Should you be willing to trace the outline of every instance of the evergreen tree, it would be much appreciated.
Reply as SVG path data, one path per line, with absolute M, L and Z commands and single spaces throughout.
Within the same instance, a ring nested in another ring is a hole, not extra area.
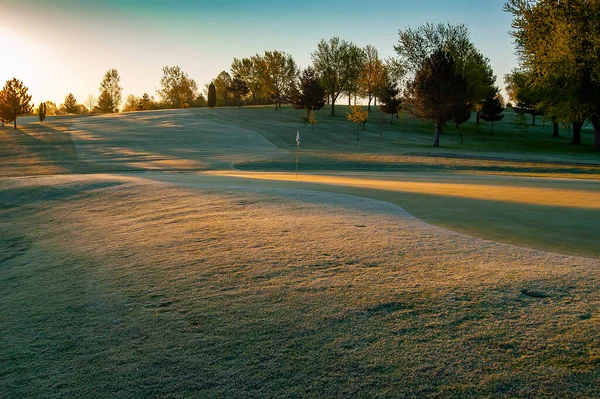
M 106 72 L 99 89 L 100 90 L 100 94 L 96 108 L 103 113 L 113 113 L 118 112 L 118 108 L 121 102 L 122 88 L 119 86 L 120 82 L 120 77 L 116 69 L 111 69 Z
M 79 110 L 79 108 L 76 99 L 72 93 L 69 93 L 66 97 L 64 103 L 62 107 L 63 108 L 65 113 L 70 114 L 77 114 Z
M 433 121 L 435 125 L 435 133 L 434 146 L 438 147 L 443 124 L 454 117 L 456 109 L 464 102 L 467 85 L 465 78 L 456 71 L 456 65 L 454 59 L 448 51 L 439 49 L 426 59 L 421 67 L 417 72 L 408 92 L 408 99 L 411 106 L 409 110 L 416 117 Z
M 402 102 L 399 96 L 399 90 L 396 83 L 391 81 L 388 81 L 385 87 L 379 91 L 378 95 L 379 95 L 380 106 L 379 107 L 381 112 L 391 115 L 390 124 L 393 124 L 393 117 L 397 114 Z
M 503 113 L 504 109 L 501 96 L 497 89 L 494 92 L 490 93 L 484 102 L 483 107 L 481 113 L 481 119 L 482 119 L 491 123 L 491 128 L 490 133 L 493 134 L 493 130 L 494 122 L 502 120 L 504 117 Z
M 38 111 L 38 116 L 41 124 L 46 118 L 46 104 L 43 102 L 39 104 Z
M 28 88 L 19 80 L 15 78 L 11 80 L 7 81 L 0 95 L 0 112 L 3 122 L 14 122 L 14 129 L 17 129 L 17 120 L 18 116 L 26 114 L 32 111 L 31 97 L 28 93 Z
M 299 109 L 306 109 L 307 111 L 306 120 L 309 121 L 311 111 L 316 111 L 321 109 L 325 104 L 325 89 L 321 86 L 319 77 L 318 77 L 314 68 L 308 66 L 302 73 L 300 77 L 300 83 L 299 94 L 294 101 L 294 108 Z
M 216 90 L 215 86 L 213 82 L 211 82 L 208 89 L 208 106 L 211 108 L 215 107 L 217 102 L 216 94 Z

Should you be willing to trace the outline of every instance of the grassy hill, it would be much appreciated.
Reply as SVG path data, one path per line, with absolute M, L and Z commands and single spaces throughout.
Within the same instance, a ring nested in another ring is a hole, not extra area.
M 584 135 L 585 146 L 568 146 L 568 138 L 552 139 L 549 127 L 531 128 L 527 143 L 505 117 L 493 137 L 470 123 L 462 127 L 464 145 L 453 127 L 447 127 L 440 149 L 432 149 L 433 128 L 414 120 L 380 129 L 376 115 L 356 141 L 356 127 L 345 120 L 341 106 L 337 118 L 320 111 L 314 133 L 299 122 L 301 112 L 288 108 L 234 108 L 160 111 L 77 118 L 49 118 L 43 126 L 28 120 L 17 130 L 0 128 L 0 342 L 0 396 L 10 398 L 33 397 L 140 398 L 219 397 L 599 397 L 600 343 L 596 335 L 600 314 L 600 250 L 600 192 L 598 154 L 590 150 L 588 130 Z M 301 129 L 300 174 L 295 177 L 295 130 Z

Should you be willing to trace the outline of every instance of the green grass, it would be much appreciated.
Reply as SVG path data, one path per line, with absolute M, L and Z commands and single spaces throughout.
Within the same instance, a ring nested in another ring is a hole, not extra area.
M 320 110 L 314 133 L 299 123 L 301 111 L 263 107 L 149 112 L 81 118 L 49 118 L 43 127 L 24 118 L 20 130 L 0 129 L 0 342 L 0 396 L 10 398 L 33 397 L 137 398 L 222 397 L 599 397 L 600 343 L 597 338 L 600 304 L 599 223 L 599 154 L 591 150 L 590 128 L 584 129 L 583 146 L 568 146 L 568 137 L 553 139 L 550 126 L 531 128 L 527 142 L 512 127 L 509 114 L 492 135 L 472 124 L 463 125 L 464 145 L 453 127 L 446 128 L 440 149 L 434 149 L 432 126 L 408 119 L 402 124 L 379 126 L 376 113 L 357 142 L 355 127 L 342 116 L 330 117 Z M 299 180 L 294 175 L 296 128 L 302 131 Z M 423 192 L 404 189 L 422 183 Z M 374 182 L 372 187 L 351 182 Z

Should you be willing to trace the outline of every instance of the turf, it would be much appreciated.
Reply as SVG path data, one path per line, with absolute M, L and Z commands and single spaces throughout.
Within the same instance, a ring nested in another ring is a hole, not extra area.
M 381 127 L 375 117 L 356 141 L 356 128 L 341 116 L 330 117 L 320 111 L 314 133 L 298 122 L 301 112 L 287 108 L 233 108 L 150 112 L 80 118 L 49 118 L 43 126 L 25 118 L 20 130 L 0 129 L 0 314 L 1 319 L 0 394 L 9 397 L 598 397 L 600 343 L 596 338 L 599 309 L 600 252 L 598 154 L 590 150 L 590 130 L 584 130 L 584 146 L 568 146 L 568 138 L 551 138 L 549 127 L 530 128 L 527 141 L 511 127 L 510 115 L 490 135 L 471 123 L 462 127 L 464 145 L 453 127 L 446 128 L 440 149 L 431 148 L 431 128 L 414 120 Z M 296 128 L 301 130 L 300 174 L 294 174 Z

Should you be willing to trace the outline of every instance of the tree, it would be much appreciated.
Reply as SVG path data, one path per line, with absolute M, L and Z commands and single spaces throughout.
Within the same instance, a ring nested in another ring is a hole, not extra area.
M 198 88 L 196 82 L 192 79 L 178 66 L 169 67 L 168 65 L 162 68 L 163 75 L 160 80 L 161 87 L 157 91 L 163 102 L 164 102 L 173 108 L 187 108 L 196 96 Z
M 120 82 L 120 77 L 116 69 L 111 69 L 106 72 L 99 89 L 100 93 L 97 104 L 97 110 L 103 113 L 113 113 L 118 112 L 118 108 L 121 102 L 122 91 L 122 87 L 119 86 Z
M 145 92 L 142 96 L 142 97 L 138 99 L 138 103 L 136 107 L 137 112 L 138 111 L 142 111 L 149 110 L 153 108 L 153 99 Z
M 211 108 L 215 107 L 217 102 L 216 94 L 216 90 L 215 86 L 213 82 L 211 82 L 208 89 L 208 106 Z
M 300 78 L 299 96 L 294 101 L 294 107 L 297 109 L 307 109 L 307 121 L 310 121 L 309 118 L 311 111 L 316 111 L 321 109 L 325 104 L 325 89 L 320 85 L 320 80 L 315 71 L 311 66 L 302 71 Z
M 335 116 L 335 103 L 340 94 L 348 90 L 348 87 L 355 77 L 359 76 L 362 69 L 361 56 L 361 50 L 351 43 L 341 40 L 337 37 L 333 37 L 327 41 L 323 39 L 319 43 L 315 52 L 311 55 L 315 69 L 321 77 L 321 82 L 330 100 L 331 106 L 331 115 Z
M 457 127 L 463 122 L 468 114 L 466 110 L 475 110 L 477 114 L 477 123 L 479 123 L 479 114 L 484 100 L 494 88 L 495 77 L 489 60 L 480 53 L 470 39 L 469 31 L 465 25 L 437 24 L 428 23 L 415 28 L 399 32 L 399 42 L 395 49 L 412 74 L 422 66 L 425 59 L 438 49 L 444 49 L 454 58 L 456 71 L 466 79 L 467 87 L 464 97 L 466 104 L 457 108 L 454 119 Z
M 217 105 L 222 106 L 229 105 L 229 98 L 230 88 L 232 84 L 232 79 L 228 72 L 222 70 L 212 82 L 214 86 L 216 91 L 216 95 Z
M 386 78 L 387 82 L 388 81 L 385 87 L 379 91 L 380 111 L 391 116 L 390 123 L 392 126 L 393 122 L 393 117 L 397 114 L 402 102 L 399 96 L 399 90 L 396 83 Z
M 69 93 L 66 97 L 64 103 L 61 107 L 67 115 L 68 114 L 77 114 L 79 110 L 79 108 L 76 99 L 72 93 Z
M 481 117 L 482 119 L 491 123 L 491 127 L 490 133 L 493 134 L 493 130 L 494 122 L 502 120 L 504 116 L 503 112 L 504 110 L 502 97 L 498 90 L 496 89 L 495 93 L 490 93 L 484 102 L 481 113 Z
M 354 97 L 356 103 L 356 97 L 360 94 L 361 90 L 360 79 L 363 71 L 366 60 L 364 50 L 356 46 L 351 46 L 351 56 L 354 60 L 355 65 L 351 73 L 348 75 L 347 80 L 346 88 L 344 93 L 348 98 L 348 104 L 350 107 L 352 98 Z
M 138 111 L 138 107 L 141 99 L 132 94 L 130 94 L 126 99 L 125 103 L 123 107 L 123 112 L 127 112 Z
M 85 104 L 85 105 L 88 109 L 90 113 L 92 113 L 97 103 L 97 101 L 96 97 L 91 94 L 90 94 L 86 97 Z
M 262 82 L 260 70 L 260 55 L 256 55 L 250 58 L 244 58 L 240 59 L 234 58 L 231 68 L 232 75 L 236 78 L 243 80 L 245 83 L 253 100 L 253 104 L 256 104 L 256 97 L 262 93 Z
M 359 86 L 361 95 L 367 97 L 368 101 L 367 111 L 371 112 L 371 101 L 376 95 L 377 88 L 384 85 L 383 81 L 385 80 L 385 70 L 383 62 L 380 60 L 377 49 L 371 45 L 367 45 L 363 50 L 365 56 L 365 60 L 359 80 Z
M 41 102 L 38 108 L 38 116 L 41 124 L 46 118 L 46 106 L 44 102 Z
M 231 82 L 231 87 L 230 85 L 229 90 L 237 102 L 239 107 L 241 108 L 242 102 L 242 98 L 246 96 L 249 92 L 248 86 L 246 85 L 245 81 L 237 77 L 234 77 Z
M 276 110 L 281 107 L 281 104 L 284 97 L 291 97 L 290 95 L 293 90 L 298 73 L 296 64 L 291 55 L 276 50 L 274 51 L 266 51 L 259 61 L 259 67 L 264 89 L 266 93 L 274 98 L 276 105 Z
M 314 110 L 310 110 L 307 119 L 309 124 L 310 122 L 311 126 L 311 131 L 314 131 L 314 124 L 315 126 L 317 122 L 316 117 Z
M 31 97 L 28 93 L 28 88 L 19 80 L 15 78 L 11 80 L 7 81 L 0 95 L 0 112 L 3 122 L 14 122 L 14 129 L 17 129 L 17 118 L 21 115 L 27 114 L 32 111 Z
M 369 113 L 361 106 L 350 106 L 350 112 L 346 114 L 348 120 L 356 124 L 359 129 L 362 125 L 363 130 L 368 119 Z M 357 129 L 357 140 L 360 140 L 359 132 Z
M 571 0 L 567 1 L 545 0 L 534 1 L 516 0 L 509 0 L 503 9 L 513 15 L 513 32 L 521 69 L 527 72 L 534 87 L 546 90 L 550 88 L 554 95 L 553 108 L 562 117 L 570 116 L 574 127 L 574 142 L 579 142 L 579 132 L 576 139 L 575 129 L 580 130 L 580 126 L 586 118 L 590 120 L 594 128 L 594 148 L 600 151 L 600 53 L 597 48 L 600 41 L 600 29 L 598 25 L 600 18 L 600 2 L 587 0 Z
M 434 146 L 438 147 L 443 124 L 454 117 L 456 107 L 464 101 L 467 85 L 465 78 L 456 71 L 456 65 L 454 59 L 448 51 L 440 49 L 425 59 L 422 66 L 416 73 L 415 77 L 408 90 L 408 100 L 411 105 L 409 111 L 416 117 L 433 121 L 435 125 L 435 133 Z

